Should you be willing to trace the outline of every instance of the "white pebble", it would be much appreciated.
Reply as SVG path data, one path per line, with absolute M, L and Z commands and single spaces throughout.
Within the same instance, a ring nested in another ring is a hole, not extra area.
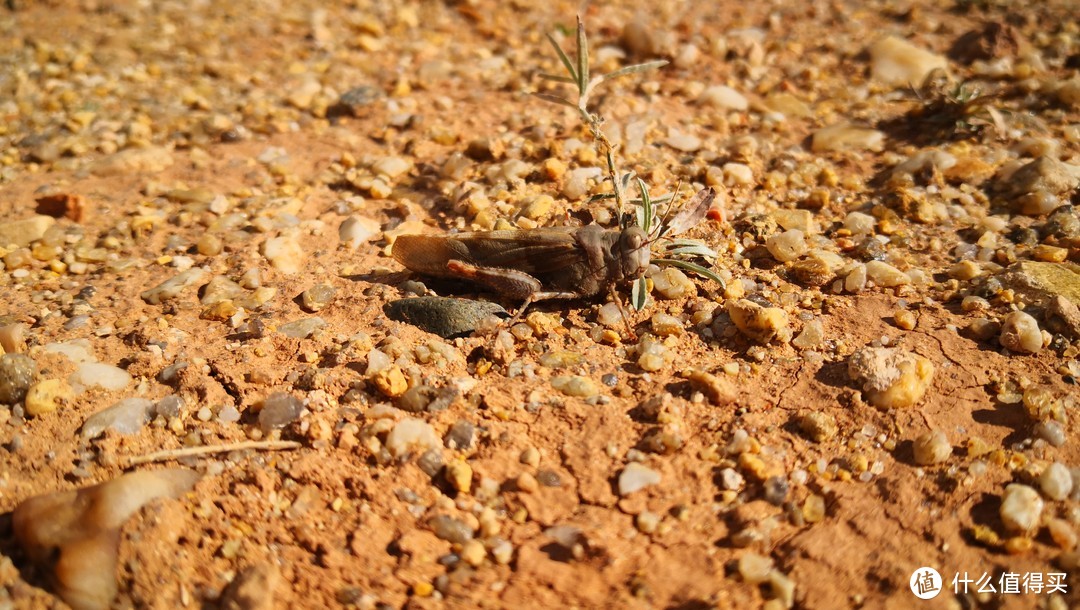
M 844 227 L 854 235 L 873 234 L 876 224 L 876 219 L 871 215 L 854 211 L 847 214 L 844 220 Z
M 881 261 L 870 261 L 866 263 L 866 271 L 868 279 L 879 286 L 887 288 L 910 284 L 911 280 L 909 276 L 893 266 Z
M 851 293 L 857 293 L 861 291 L 865 288 L 867 280 L 867 270 L 864 264 L 858 262 L 849 272 L 845 278 L 844 283 L 844 291 Z
M 1036 490 L 1026 485 L 1018 484 L 1011 484 L 1006 487 L 1000 508 L 1000 516 L 1006 528 L 1012 531 L 1023 532 L 1030 531 L 1037 527 L 1044 507 L 1044 502 Z
M 953 449 L 946 436 L 942 431 L 937 430 L 923 434 L 915 439 L 913 446 L 914 452 L 915 463 L 923 466 L 943 463 L 951 456 Z
M 131 382 L 131 376 L 124 370 L 108 364 L 93 362 L 88 362 L 79 366 L 73 374 L 69 377 L 69 381 L 78 394 L 85 389 L 93 387 L 100 387 L 107 390 L 121 390 Z
M 851 150 L 867 150 L 875 152 L 884 150 L 885 134 L 879 130 L 857 127 L 846 123 L 842 123 L 818 129 L 812 136 L 811 147 L 814 153 Z
M 140 294 L 141 298 L 149 304 L 157 304 L 175 298 L 186 289 L 195 286 L 199 286 L 207 282 L 211 274 L 201 268 L 193 268 L 181 272 L 175 276 Z
M 111 406 L 90 416 L 83 425 L 81 432 L 81 436 L 86 439 L 92 439 L 99 436 L 107 430 L 112 430 L 122 434 L 128 435 L 139 431 L 149 420 L 155 404 L 146 398 L 128 398 L 117 402 Z
M 890 35 L 870 45 L 871 75 L 873 79 L 889 85 L 901 87 L 921 85 L 927 76 L 935 69 L 947 69 L 948 65 L 946 58 L 915 46 L 905 40 Z
M 729 162 L 723 165 L 723 169 L 724 183 L 731 186 L 746 186 L 754 184 L 754 178 L 752 169 L 747 164 Z
M 672 130 L 671 135 L 664 141 L 668 146 L 682 152 L 694 152 L 700 149 L 703 143 L 700 137 L 687 134 L 683 134 L 679 132 Z
M 626 496 L 646 487 L 659 484 L 661 480 L 661 474 L 637 462 L 631 462 L 624 469 L 620 475 L 618 481 L 618 491 L 621 496 Z
M 1002 346 L 1014 352 L 1021 353 L 1038 353 L 1043 348 L 1043 338 L 1037 322 L 1034 317 L 1024 312 L 1014 311 L 1006 316 L 1003 321 L 999 340 Z
M 374 173 L 392 179 L 404 174 L 412 168 L 412 163 L 407 159 L 400 157 L 393 156 L 382 158 L 375 162 L 371 168 Z
M 565 181 L 563 187 L 563 194 L 567 199 L 574 200 L 579 200 L 589 193 L 589 180 L 599 178 L 602 174 L 602 170 L 598 167 L 584 167 L 582 168 L 576 168 L 567 172 Z
M 1047 467 L 1042 473 L 1039 479 L 1040 488 L 1045 496 L 1050 499 L 1059 501 L 1068 498 L 1072 491 L 1074 484 L 1069 468 L 1059 462 L 1054 462 Z
M 300 271 L 303 267 L 305 254 L 297 239 L 298 235 L 292 230 L 280 236 L 268 239 L 263 243 L 262 252 L 265 258 L 270 261 L 271 265 L 284 273 L 291 274 Z
M 341 224 L 339 228 L 339 238 L 342 243 L 346 245 L 349 249 L 354 250 L 361 244 L 367 241 L 379 232 L 381 228 L 378 222 L 373 219 L 353 215 L 345 219 Z
M 803 232 L 797 229 L 792 229 L 769 237 L 766 241 L 766 247 L 774 259 L 782 263 L 794 260 L 806 253 L 809 249 Z
M 390 455 L 395 458 L 401 457 L 411 450 L 419 453 L 431 449 L 439 449 L 442 445 L 442 441 L 431 426 L 422 420 L 411 418 L 407 418 L 395 425 L 386 438 L 385 446 Z
M 748 104 L 746 97 L 730 87 L 720 85 L 707 88 L 697 100 L 700 104 L 718 108 L 742 111 L 747 110 Z
M 624 322 L 619 306 L 613 302 L 609 302 L 600 307 L 597 312 L 597 322 L 609 328 L 621 327 Z
M 62 355 L 75 364 L 79 364 L 96 361 L 91 343 L 86 339 L 75 339 L 71 341 L 51 343 L 47 344 L 42 348 L 49 353 L 57 353 Z

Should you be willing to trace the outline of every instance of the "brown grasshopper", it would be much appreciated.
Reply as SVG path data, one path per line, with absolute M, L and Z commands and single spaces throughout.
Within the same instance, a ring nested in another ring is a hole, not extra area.
M 521 230 L 501 230 L 486 232 L 468 232 L 446 235 L 401 235 L 394 241 L 392 256 L 411 271 L 430 276 L 468 280 L 507 298 L 524 300 L 518 315 L 534 302 L 549 299 L 589 298 L 609 289 L 619 302 L 613 288 L 618 284 L 641 278 L 650 264 L 652 239 L 641 227 L 632 224 L 621 229 L 606 229 L 594 224 L 577 227 L 551 227 Z M 712 189 L 705 189 L 696 196 L 681 222 L 692 223 L 704 216 L 714 196 Z

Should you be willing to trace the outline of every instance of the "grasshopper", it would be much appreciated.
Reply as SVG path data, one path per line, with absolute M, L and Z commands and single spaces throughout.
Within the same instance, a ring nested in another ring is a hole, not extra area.
M 615 286 L 641 278 L 651 262 L 650 245 L 661 235 L 651 236 L 639 226 L 631 224 L 621 229 L 605 229 L 595 224 L 576 227 L 551 227 L 521 230 L 501 230 L 486 232 L 466 232 L 439 236 L 425 235 L 401 235 L 395 241 L 392 248 L 393 257 L 411 271 L 425 275 L 470 281 L 506 298 L 523 300 L 518 316 L 534 302 L 551 299 L 592 298 L 608 289 L 619 304 Z M 703 216 L 714 198 L 712 188 L 699 191 L 683 221 L 687 228 Z

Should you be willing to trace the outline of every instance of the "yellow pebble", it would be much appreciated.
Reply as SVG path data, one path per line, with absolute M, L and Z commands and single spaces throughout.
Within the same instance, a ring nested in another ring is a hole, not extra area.
M 1067 258 L 1069 251 L 1065 248 L 1057 247 L 1044 244 L 1036 246 L 1032 250 L 1032 256 L 1035 260 L 1049 262 L 1064 262 Z
M 46 379 L 33 385 L 28 389 L 25 399 L 25 407 L 26 413 L 32 416 L 37 416 L 52 412 L 60 407 L 71 403 L 74 398 L 74 392 L 70 385 L 63 379 Z
M 473 470 L 469 464 L 461 460 L 457 460 L 447 464 L 445 472 L 446 478 L 454 488 L 463 493 L 468 493 L 471 489 Z
M 378 372 L 373 375 L 372 380 L 377 389 L 386 396 L 391 398 L 401 396 L 408 388 L 408 384 L 403 372 L 398 366 L 394 366 Z

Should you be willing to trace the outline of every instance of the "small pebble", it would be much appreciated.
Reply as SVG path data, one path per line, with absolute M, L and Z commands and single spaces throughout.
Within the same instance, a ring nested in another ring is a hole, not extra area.
M 839 430 L 835 417 L 829 414 L 817 411 L 814 411 L 803 415 L 799 418 L 798 423 L 800 429 L 809 439 L 819 443 L 829 440 L 835 437 Z
M 275 269 L 287 274 L 293 274 L 303 269 L 306 256 L 305 251 L 298 241 L 298 234 L 292 230 L 280 236 L 267 239 L 263 244 L 261 251 L 263 255 Z
M 1006 528 L 1011 531 L 1020 532 L 1028 532 L 1034 530 L 1038 525 L 1044 506 L 1044 502 L 1036 490 L 1026 485 L 1013 483 L 1007 486 L 1003 495 L 999 513 Z
M 854 211 L 849 213 L 845 216 L 844 223 L 844 227 L 854 235 L 873 234 L 876 226 L 877 221 L 874 216 L 860 212 Z
M 916 316 L 912 311 L 905 309 L 899 309 L 894 314 L 894 321 L 897 327 L 906 330 L 913 330 L 916 325 Z
M 338 231 L 339 241 L 351 250 L 355 250 L 362 244 L 366 242 L 375 236 L 380 232 L 381 228 L 378 222 L 373 219 L 353 215 L 345 219 L 341 224 Z
M 332 302 L 338 290 L 331 285 L 324 283 L 320 283 L 304 291 L 301 295 L 301 299 L 304 310 L 313 313 L 319 311 Z
M 531 473 L 526 472 L 522 473 L 516 478 L 515 483 L 516 487 L 521 491 L 527 493 L 535 493 L 539 488 L 539 484 L 535 476 L 534 477 Z
M 656 313 L 651 317 L 650 322 L 654 333 L 658 336 L 671 336 L 683 333 L 683 325 L 680 319 L 672 315 L 661 313 Z
M 790 488 L 788 481 L 783 476 L 771 476 L 766 479 L 763 485 L 764 497 L 766 501 L 776 506 L 780 506 L 784 503 Z
M 472 449 L 474 445 L 476 437 L 476 426 L 467 420 L 459 420 L 452 425 L 445 438 L 445 444 L 448 449 L 467 451 Z
M 794 260 L 805 254 L 809 249 L 803 231 L 796 229 L 792 229 L 778 234 L 768 238 L 765 243 L 766 247 L 775 260 L 782 263 Z
M 904 39 L 893 36 L 888 36 L 874 42 L 868 49 L 871 65 L 871 77 L 879 82 L 896 87 L 919 87 L 929 74 L 936 69 L 948 70 L 947 58 L 916 46 Z
M 953 449 L 943 431 L 931 431 L 917 437 L 913 443 L 914 457 L 916 464 L 926 466 L 945 462 L 952 454 Z
M 911 407 L 920 401 L 933 380 L 934 366 L 928 359 L 920 355 L 897 348 L 873 347 L 864 347 L 853 353 L 849 360 L 848 371 L 851 378 L 860 383 L 865 395 L 871 404 L 883 409 Z
M 687 379 L 694 390 L 701 392 L 710 403 L 715 406 L 721 406 L 731 404 L 738 400 L 739 394 L 737 386 L 731 381 L 699 369 L 691 369 L 682 372 L 682 376 Z
M 739 111 L 743 111 L 747 110 L 749 105 L 746 97 L 729 87 L 721 85 L 707 87 L 697 99 L 699 104 L 716 108 Z
M 1033 316 L 1021 311 L 1014 311 L 1007 315 L 1002 322 L 1001 331 L 999 341 L 1003 347 L 1013 352 L 1022 354 L 1029 353 L 1033 354 L 1041 351 L 1043 346 L 1043 338 L 1037 322 Z
M 851 150 L 855 151 L 866 150 L 878 152 L 884 149 L 885 134 L 878 130 L 853 126 L 847 123 L 842 123 L 822 128 L 814 132 L 811 138 L 811 150 L 816 153 Z
M 638 530 L 646 534 L 652 534 L 656 532 L 661 522 L 661 517 L 659 514 L 649 511 L 644 511 L 635 516 L 635 524 Z
M 47 379 L 31 385 L 25 396 L 25 409 L 27 414 L 31 416 L 40 416 L 54 411 L 66 405 L 71 404 L 74 399 L 74 391 L 64 379 Z
M 200 286 L 208 282 L 210 278 L 210 273 L 200 268 L 191 268 L 141 293 L 140 297 L 149 304 L 154 305 L 176 298 L 182 293 L 196 286 Z
M 609 328 L 622 328 L 624 321 L 618 303 L 610 302 L 601 306 L 597 311 L 597 322 L 600 324 Z
M 651 276 L 653 283 L 654 290 L 664 299 L 676 299 L 696 295 L 697 291 L 696 287 L 692 281 L 681 270 L 671 267 L 665 267 L 658 273 Z
M 814 349 L 821 345 L 824 340 L 824 329 L 820 320 L 816 319 L 808 321 L 804 326 L 803 329 L 792 341 L 792 345 L 801 350 L 807 350 Z
M 491 549 L 492 558 L 500 565 L 507 565 L 513 560 L 513 544 L 507 540 L 500 539 L 494 544 Z
M 138 432 L 149 421 L 154 408 L 154 402 L 144 398 L 128 398 L 117 402 L 111 406 L 90 416 L 82 426 L 81 435 L 84 439 L 95 439 L 107 430 L 112 430 L 121 434 L 128 435 Z
M 293 321 L 283 324 L 277 328 L 278 332 L 288 337 L 293 338 L 301 339 L 309 337 L 318 329 L 326 326 L 326 322 L 320 317 L 312 317 Z
M 774 307 L 764 307 L 746 299 L 742 299 L 734 301 L 727 301 L 726 309 L 738 330 L 755 342 L 761 344 L 766 344 L 775 339 L 783 337 L 783 333 L 788 330 L 788 317 L 786 312 L 782 309 Z
M 370 377 L 370 379 L 379 392 L 388 397 L 393 398 L 404 395 L 408 389 L 408 382 L 401 368 L 396 365 L 392 365 L 389 368 L 378 371 Z
M 738 561 L 738 571 L 743 580 L 749 584 L 756 585 L 766 582 L 773 569 L 773 563 L 772 559 L 752 552 L 748 552 L 740 557 Z
M 663 142 L 675 150 L 690 153 L 698 150 L 703 146 L 703 141 L 698 137 L 693 135 L 674 132 Z
M 1064 519 L 1050 519 L 1047 524 L 1047 528 L 1051 538 L 1058 547 L 1066 551 L 1070 551 L 1077 547 L 1078 537 L 1073 525 Z
M 387 436 L 385 443 L 385 447 L 392 457 L 399 458 L 414 450 L 422 452 L 431 449 L 436 449 L 442 446 L 441 440 L 430 425 L 420 419 L 407 418 L 397 423 Z
M 90 362 L 80 365 L 68 380 L 77 393 L 81 393 L 85 388 L 98 387 L 108 390 L 119 390 L 125 388 L 132 380 L 130 375 L 122 369 L 105 363 Z
M 94 362 L 96 359 L 90 342 L 86 339 L 77 339 L 72 341 L 49 343 L 44 346 L 44 351 L 51 353 L 56 353 L 62 355 L 74 364 L 82 364 L 88 362 Z
M 1067 439 L 1066 433 L 1063 427 L 1059 422 L 1050 420 L 1051 421 L 1041 421 L 1035 425 L 1034 432 L 1037 437 L 1044 440 L 1052 446 L 1056 447 L 1060 447 L 1064 445 Z
M 469 493 L 472 485 L 473 470 L 469 464 L 462 460 L 455 460 L 446 465 L 445 470 L 445 475 L 447 479 L 454 488 L 463 493 Z
M 1050 499 L 1059 501 L 1064 500 L 1070 496 L 1074 486 L 1074 482 L 1069 468 L 1059 462 L 1054 462 L 1044 469 L 1039 478 L 1039 484 L 1043 495 Z
M 474 535 L 474 530 L 464 522 L 458 519 L 443 515 L 432 517 L 428 522 L 428 524 L 439 538 L 455 544 L 463 544 L 473 539 Z
M 539 451 L 534 447 L 529 447 L 524 449 L 519 457 L 519 461 L 523 464 L 528 465 L 535 468 L 539 465 L 541 457 Z
M 285 392 L 273 392 L 262 401 L 262 407 L 259 412 L 258 419 L 259 426 L 264 432 L 285 427 L 299 418 L 304 408 L 301 400 Z
M 0 356 L 0 404 L 14 404 L 23 400 L 32 384 L 36 369 L 35 361 L 24 354 L 11 353 Z
M 580 376 L 573 376 L 557 376 L 551 379 L 551 384 L 553 388 L 569 396 L 588 398 L 600 394 L 600 388 L 591 378 Z
M 741 490 L 745 483 L 744 477 L 731 467 L 722 469 L 720 473 L 722 487 L 726 490 L 733 491 L 737 491 Z
M 621 496 L 626 496 L 642 489 L 646 487 L 659 484 L 661 480 L 661 474 L 637 462 L 630 462 L 623 470 L 618 479 L 618 491 Z
M 822 521 L 826 514 L 826 505 L 824 497 L 816 494 L 811 494 L 805 499 L 802 509 L 803 518 L 809 523 L 816 523 Z
M 473 567 L 478 567 L 483 563 L 486 557 L 486 550 L 483 543 L 478 540 L 473 539 L 465 542 L 459 554 L 462 560 L 467 564 Z
M 891 265 L 880 261 L 873 260 L 866 263 L 866 269 L 867 279 L 882 287 L 889 288 L 910 284 L 911 280 L 909 276 Z

